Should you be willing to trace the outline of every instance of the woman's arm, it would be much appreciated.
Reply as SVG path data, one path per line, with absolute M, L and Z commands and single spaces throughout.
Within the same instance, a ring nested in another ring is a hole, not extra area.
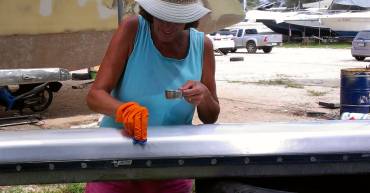
M 87 104 L 91 110 L 100 113 L 110 116 L 114 116 L 116 110 L 122 103 L 110 95 L 111 91 L 115 88 L 121 76 L 124 69 L 129 56 L 133 50 L 135 38 L 137 32 L 138 24 L 138 16 L 133 16 L 127 18 L 122 21 L 112 38 L 105 55 L 101 64 L 95 81 L 86 98 Z
M 205 36 L 204 47 L 204 51 L 202 77 L 200 82 L 191 80 L 187 82 L 180 88 L 185 99 L 190 103 L 197 106 L 198 115 L 201 121 L 206 124 L 213 123 L 217 121 L 220 110 L 216 91 L 215 74 L 215 61 L 213 47 L 211 40 Z
M 216 90 L 215 73 L 215 58 L 214 54 L 213 45 L 210 39 L 206 35 L 205 37 L 204 50 L 203 67 L 201 83 L 205 85 L 206 87 L 205 93 L 203 99 L 197 107 L 198 116 L 203 123 L 213 123 L 217 121 L 220 112 L 220 108 Z

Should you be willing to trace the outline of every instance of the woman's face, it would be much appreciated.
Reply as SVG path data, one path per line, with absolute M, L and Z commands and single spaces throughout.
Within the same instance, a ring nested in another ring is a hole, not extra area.
M 162 42 L 169 42 L 174 41 L 177 36 L 181 35 L 181 34 L 185 27 L 185 24 L 177 23 L 173 23 L 164 21 L 157 18 L 153 17 L 153 32 L 157 39 Z

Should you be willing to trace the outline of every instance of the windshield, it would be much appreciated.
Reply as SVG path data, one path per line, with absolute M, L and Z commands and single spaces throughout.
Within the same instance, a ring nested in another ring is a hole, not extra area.
M 232 35 L 230 31 L 231 30 L 225 29 L 221 29 L 223 30 L 220 30 L 216 32 L 210 33 L 212 34 L 209 34 L 213 36 L 217 34 L 222 35 Z
M 230 31 L 231 35 L 236 36 L 237 34 L 237 30 L 234 30 Z
M 359 33 L 356 39 L 370 40 L 370 31 L 365 31 L 367 32 L 359 32 Z

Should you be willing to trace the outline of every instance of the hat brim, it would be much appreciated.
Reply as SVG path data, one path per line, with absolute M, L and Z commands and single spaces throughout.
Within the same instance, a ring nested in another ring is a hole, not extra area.
M 198 20 L 211 11 L 204 7 L 201 2 L 183 5 L 169 2 L 161 0 L 135 0 L 139 5 L 149 13 L 155 17 L 165 21 L 176 23 L 190 23 Z

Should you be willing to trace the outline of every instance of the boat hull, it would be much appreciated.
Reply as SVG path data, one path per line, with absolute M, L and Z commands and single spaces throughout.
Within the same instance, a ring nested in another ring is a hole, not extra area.
M 47 183 L 58 183 L 113 180 L 142 179 L 212 178 L 229 177 L 245 178 L 250 177 L 272 177 L 297 176 L 370 174 L 370 121 L 323 121 L 321 122 L 270 123 L 232 124 L 189 126 L 153 127 L 148 130 L 149 139 L 145 146 L 134 145 L 131 139 L 121 136 L 120 131 L 115 129 L 97 129 L 30 131 L 4 132 L 0 133 L 0 185 Z
M 296 36 L 300 37 L 309 36 L 315 36 L 319 37 L 326 36 L 331 36 L 334 34 L 329 28 L 313 27 L 284 22 L 278 23 L 274 20 L 268 20 L 262 19 L 256 21 L 261 22 L 275 32 L 283 34 L 287 36 Z
M 333 15 L 326 17 L 324 17 L 320 19 L 322 24 L 323 25 L 335 31 L 338 36 L 349 37 L 355 37 L 359 31 L 368 30 L 370 30 L 370 12 L 357 12 L 353 13 L 350 12 L 346 13 L 342 13 Z

